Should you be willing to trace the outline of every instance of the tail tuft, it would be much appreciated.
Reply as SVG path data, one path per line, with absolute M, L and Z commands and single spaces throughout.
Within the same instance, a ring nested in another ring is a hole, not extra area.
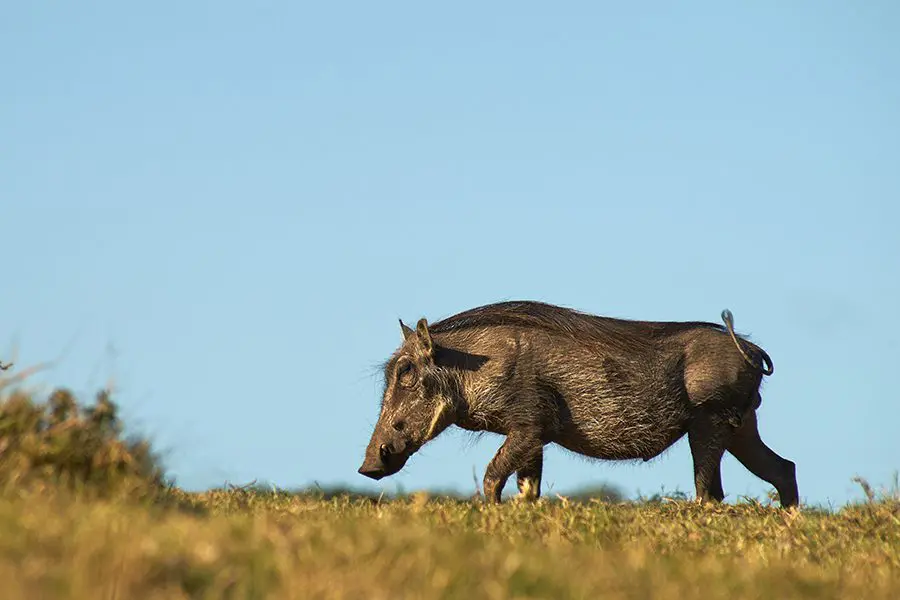
M 774 366 L 772 360 L 764 350 L 757 348 L 761 354 L 762 358 L 762 364 L 758 364 L 751 359 L 746 352 L 741 341 L 736 334 L 734 330 L 734 321 L 733 316 L 730 310 L 726 308 L 721 315 L 722 319 L 725 324 L 727 329 L 739 351 L 745 360 L 752 366 L 760 370 L 763 375 L 770 376 L 774 371 Z

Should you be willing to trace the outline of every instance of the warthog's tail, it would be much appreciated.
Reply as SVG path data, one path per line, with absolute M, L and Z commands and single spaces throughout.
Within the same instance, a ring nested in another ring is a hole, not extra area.
M 724 309 L 721 315 L 727 329 L 739 351 L 745 360 L 752 366 L 760 370 L 764 375 L 769 376 L 774 372 L 774 366 L 772 360 L 766 352 L 757 346 L 756 349 L 761 353 L 762 359 L 762 364 L 758 364 L 749 357 L 744 348 L 742 342 L 735 333 L 733 316 L 730 310 Z

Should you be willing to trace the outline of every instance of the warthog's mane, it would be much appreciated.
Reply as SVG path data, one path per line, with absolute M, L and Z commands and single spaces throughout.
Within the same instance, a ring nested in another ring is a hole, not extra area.
M 429 331 L 435 334 L 448 333 L 467 329 L 505 326 L 527 328 L 536 328 L 573 337 L 578 340 L 606 345 L 613 345 L 626 349 L 639 349 L 657 339 L 695 328 L 708 328 L 725 331 L 723 325 L 699 321 L 643 321 L 599 316 L 560 306 L 534 301 L 507 301 L 477 307 L 446 318 L 429 325 Z

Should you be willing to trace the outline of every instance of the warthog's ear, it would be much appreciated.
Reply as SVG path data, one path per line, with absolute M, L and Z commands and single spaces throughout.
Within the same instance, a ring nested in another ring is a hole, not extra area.
M 429 331 L 427 322 L 425 318 L 421 318 L 417 323 L 416 329 L 416 333 L 423 350 L 427 356 L 431 356 L 433 353 L 433 342 Z
M 416 332 L 415 331 L 403 323 L 402 319 L 399 319 L 400 324 L 403 335 L 404 340 L 408 339 L 412 335 Z

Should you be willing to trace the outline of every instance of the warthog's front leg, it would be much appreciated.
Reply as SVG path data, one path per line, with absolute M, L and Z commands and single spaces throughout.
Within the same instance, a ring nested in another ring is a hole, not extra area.
M 539 436 L 530 432 L 512 431 L 507 437 L 505 441 L 487 467 L 484 478 L 484 491 L 487 502 L 500 503 L 502 491 L 511 473 L 519 471 L 520 492 L 522 489 L 522 481 L 528 481 L 531 486 L 535 480 L 539 489 L 542 462 L 543 446 Z
M 542 446 L 539 451 L 534 455 L 529 463 L 521 467 L 517 471 L 517 485 L 520 495 L 523 500 L 535 500 L 540 497 L 540 490 L 542 474 L 543 452 Z

